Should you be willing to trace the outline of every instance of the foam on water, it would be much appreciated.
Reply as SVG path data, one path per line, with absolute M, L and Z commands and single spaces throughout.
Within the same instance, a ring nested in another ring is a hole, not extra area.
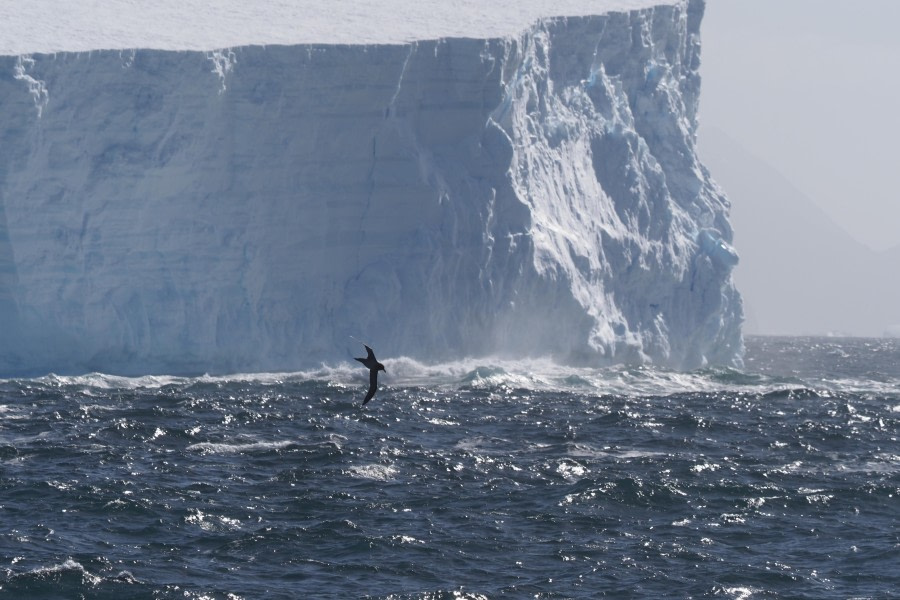
M 387 370 L 379 376 L 379 383 L 392 388 L 423 387 L 482 389 L 503 388 L 550 392 L 589 392 L 622 396 L 651 396 L 719 391 L 761 394 L 797 394 L 810 393 L 828 397 L 843 393 L 884 396 L 894 394 L 900 384 L 900 374 L 890 373 L 848 377 L 817 377 L 810 373 L 748 373 L 729 368 L 705 369 L 692 372 L 681 372 L 646 366 L 620 366 L 601 368 L 574 367 L 559 364 L 550 359 L 509 360 L 487 357 L 430 364 L 402 357 L 381 359 Z M 308 370 L 272 373 L 242 373 L 191 377 L 159 376 L 128 377 L 97 373 L 73 376 L 50 375 L 30 380 L 0 380 L 0 385 L 20 384 L 26 386 L 83 388 L 85 395 L 93 390 L 151 390 L 173 387 L 187 388 L 197 385 L 221 386 L 239 383 L 273 387 L 308 382 L 324 382 L 337 387 L 366 385 L 369 374 L 350 361 Z M 850 354 L 834 355 L 839 359 L 853 358 Z M 894 343 L 895 356 L 898 351 Z
M 287 448 L 296 442 L 285 439 L 284 441 L 266 442 L 234 443 L 218 443 L 204 442 L 190 445 L 186 447 L 186 451 L 195 451 L 204 453 L 221 454 L 236 454 L 250 452 L 265 452 Z

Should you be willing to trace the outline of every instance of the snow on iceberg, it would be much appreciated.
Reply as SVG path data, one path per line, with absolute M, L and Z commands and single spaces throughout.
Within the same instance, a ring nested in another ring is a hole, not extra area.
M 516 37 L 427 39 L 405 44 L 249 46 L 213 51 L 120 50 L 0 57 L 0 328 L 0 373 L 104 371 L 123 373 L 286 370 L 352 357 L 358 346 L 349 336 L 368 340 L 382 356 L 408 355 L 428 362 L 476 355 L 545 356 L 579 364 L 652 363 L 679 368 L 741 361 L 741 302 L 730 276 L 736 262 L 726 200 L 696 156 L 701 0 L 685 0 L 651 8 L 583 17 L 542 19 Z

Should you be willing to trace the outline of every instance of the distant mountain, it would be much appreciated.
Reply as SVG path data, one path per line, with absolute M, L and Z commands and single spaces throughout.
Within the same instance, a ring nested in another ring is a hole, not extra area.
M 900 244 L 881 253 L 886 260 L 891 261 L 895 264 L 900 265 Z
M 878 337 L 900 327 L 900 247 L 881 253 L 875 252 L 849 235 L 841 226 L 832 220 L 782 174 L 762 159 L 753 155 L 720 130 L 702 128 L 699 135 L 700 154 L 715 180 L 720 184 L 732 202 L 731 220 L 735 231 L 735 244 L 742 260 L 735 271 L 736 283 L 744 298 L 746 316 L 745 332 L 769 334 L 842 334 Z

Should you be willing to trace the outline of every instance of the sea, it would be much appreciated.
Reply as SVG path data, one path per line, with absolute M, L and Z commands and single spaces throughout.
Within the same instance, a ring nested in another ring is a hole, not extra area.
M 685 373 L 646 367 L 572 368 L 545 361 L 474 360 L 433 366 L 379 355 L 387 369 L 375 398 L 362 408 L 369 374 L 353 361 L 306 372 L 187 377 L 89 375 L 0 380 L 0 598 L 218 599 L 299 598 L 462 599 L 523 598 L 900 598 L 900 340 L 749 337 L 741 370 L 714 368 Z

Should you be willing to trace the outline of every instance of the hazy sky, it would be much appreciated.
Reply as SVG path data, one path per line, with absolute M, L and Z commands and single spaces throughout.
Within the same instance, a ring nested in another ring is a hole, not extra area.
M 849 233 L 877 251 L 900 244 L 900 28 L 900 0 L 708 0 L 702 32 L 703 47 L 700 137 L 705 125 L 718 128 L 780 171 Z

